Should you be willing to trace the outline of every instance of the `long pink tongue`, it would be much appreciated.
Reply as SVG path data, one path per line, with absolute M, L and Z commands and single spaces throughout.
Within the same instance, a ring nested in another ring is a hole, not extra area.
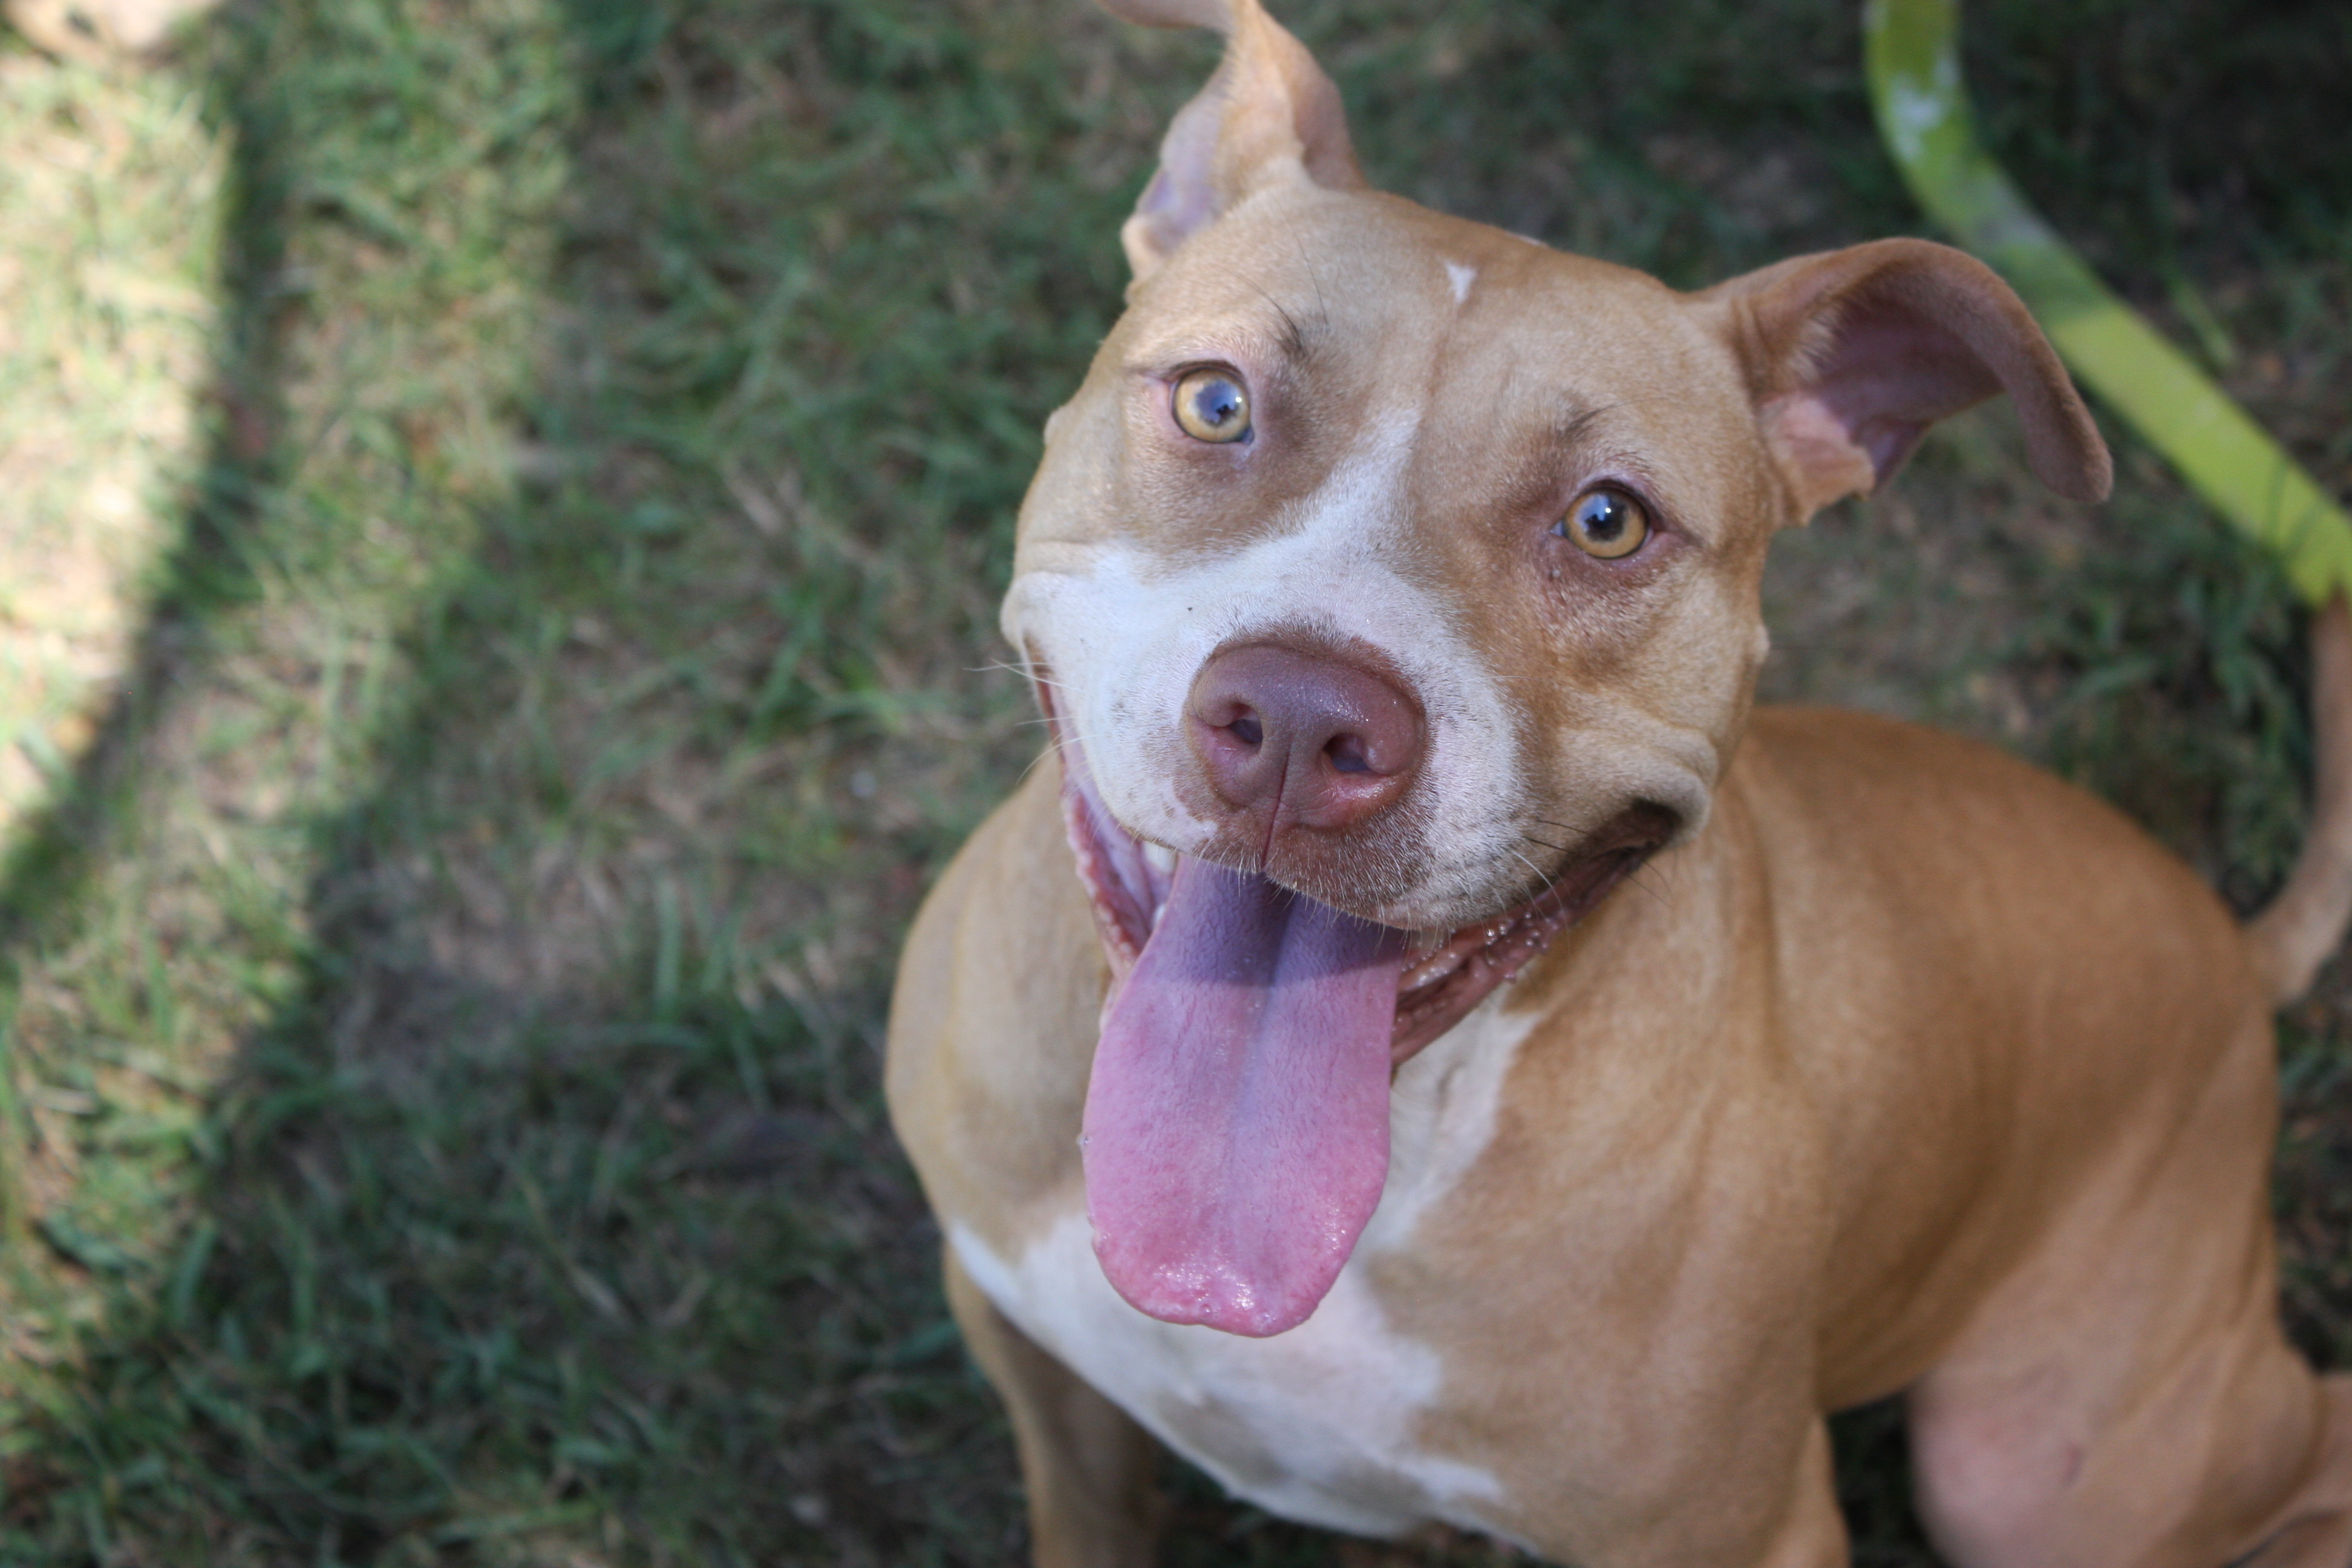
M 1157 924 L 1106 1018 L 1092 1071 L 1082 1142 L 1088 1208 L 1100 1265 L 1120 1296 L 1151 1317 L 1257 1337 L 1279 1333 L 1304 1321 L 1326 1294 L 1377 1205 L 1387 1168 L 1391 1043 L 1404 936 L 1291 893 L 1267 880 L 1183 858 Z

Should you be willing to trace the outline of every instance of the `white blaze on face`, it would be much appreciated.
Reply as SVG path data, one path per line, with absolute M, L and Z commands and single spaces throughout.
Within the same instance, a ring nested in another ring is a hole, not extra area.
M 1007 637 L 1050 669 L 1057 711 L 1082 745 L 1104 802 L 1128 830 L 1190 853 L 1202 847 L 1214 829 L 1183 806 L 1171 781 L 1193 769 L 1182 717 L 1192 683 L 1204 660 L 1219 647 L 1300 628 L 1370 647 L 1390 662 L 1424 709 L 1429 742 L 1413 803 L 1433 869 L 1402 906 L 1378 913 L 1391 923 L 1425 928 L 1453 923 L 1447 901 L 1480 898 L 1517 843 L 1522 768 L 1503 692 L 1493 670 L 1458 632 L 1450 596 L 1416 567 L 1404 487 L 1417 437 L 1418 415 L 1409 410 L 1380 417 L 1315 494 L 1288 507 L 1257 540 L 1228 552 L 1176 563 L 1124 541 L 1054 547 L 1013 584 L 1003 617 Z
M 1444 264 L 1456 306 L 1466 302 L 1472 286 L 1477 276 L 1475 268 L 1465 264 L 1448 261 Z

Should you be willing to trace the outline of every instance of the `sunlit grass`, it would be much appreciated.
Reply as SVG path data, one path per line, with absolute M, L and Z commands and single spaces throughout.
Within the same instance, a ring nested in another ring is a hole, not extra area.
M 123 79 L 18 54 L 0 55 L 0 384 L 8 390 L 0 402 L 0 821 L 18 821 L 87 749 L 100 711 L 126 668 L 161 558 L 177 538 L 197 463 L 213 341 L 225 152 L 187 77 L 172 71 Z

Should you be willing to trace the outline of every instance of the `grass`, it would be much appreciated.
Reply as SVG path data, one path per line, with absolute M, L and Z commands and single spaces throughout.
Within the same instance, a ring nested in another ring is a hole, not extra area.
M 179 521 L 197 445 L 193 409 L 206 374 L 222 157 L 192 95 L 115 81 L 19 57 L 0 60 L 0 379 L 13 394 L 0 411 L 0 471 L 9 481 L 8 521 L 0 558 L 0 816 L 14 819 L 35 806 L 90 740 L 89 717 L 135 637 L 150 566 Z
M 95 590 L 122 626 L 41 710 L 71 740 L 24 799 L 0 889 L 7 1072 L 0 1075 L 0 1563 L 1000 1563 L 1023 1538 L 1004 1426 L 945 1322 L 925 1212 L 881 1120 L 876 1053 L 890 954 L 927 878 L 1028 759 L 1025 698 L 992 664 L 992 616 L 1036 435 L 1118 307 L 1118 223 L 1211 48 L 1037 1 L 234 0 L 165 68 L 113 77 L 6 55 L 1 137 L 128 138 L 13 249 L 9 428 L 58 420 L 45 469 L 11 445 L 2 546 L 53 563 L 96 514 L 68 503 L 109 462 L 141 504 Z M 1769 581 L 1774 690 L 1921 714 L 2003 739 L 2120 798 L 2240 898 L 2259 896 L 2293 847 L 2303 758 L 2296 622 L 2278 583 L 2127 446 L 2117 504 L 2090 514 L 2037 494 L 1998 412 L 1933 441 L 1894 494 L 1786 541 Z M 1695 283 L 1795 250 L 1916 227 L 1869 132 L 1849 10 L 1813 0 L 1674 0 L 1648 8 L 1318 0 L 1286 12 L 1341 78 L 1368 166 L 1392 189 Z M 1989 6 L 1976 47 L 1993 132 L 2039 201 L 2339 489 L 2352 480 L 2352 147 L 2320 133 L 2352 72 L 2344 19 L 2317 4 Z M 2296 1331 L 2333 1357 L 2352 1315 L 2342 995 L 2298 1015 L 2282 1184 Z M 1172 1564 L 1494 1562 L 1477 1542 L 1395 1552 L 1275 1524 L 1184 1475 Z M 1862 1562 L 1918 1564 L 1886 1412 L 1842 1426 Z M 149 427 L 130 396 L 68 396 L 68 358 L 181 411 Z M 166 279 L 184 310 L 82 296 L 91 279 Z

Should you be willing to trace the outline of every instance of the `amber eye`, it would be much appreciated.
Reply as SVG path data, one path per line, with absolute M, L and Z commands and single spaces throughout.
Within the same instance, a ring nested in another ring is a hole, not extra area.
M 1186 434 L 1207 443 L 1230 443 L 1243 439 L 1252 432 L 1248 395 L 1237 376 L 1228 372 L 1206 368 L 1187 374 L 1174 384 L 1171 405 L 1175 418 Z
M 1649 521 L 1642 505 L 1622 490 L 1603 486 L 1581 495 L 1551 531 L 1570 540 L 1588 553 L 1600 559 L 1616 559 L 1628 555 L 1640 547 L 1651 532 Z

